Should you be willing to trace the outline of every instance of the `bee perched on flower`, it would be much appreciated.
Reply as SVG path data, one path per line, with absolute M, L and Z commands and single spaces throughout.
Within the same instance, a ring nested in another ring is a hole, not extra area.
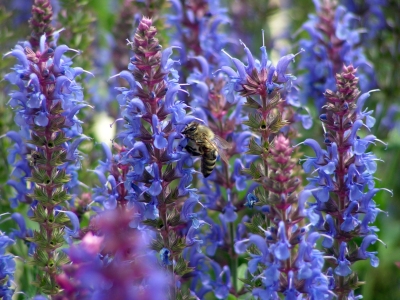
M 228 165 L 228 160 L 225 155 L 223 150 L 231 148 L 231 146 L 227 141 L 215 134 L 209 127 L 200 124 L 196 122 L 190 122 L 182 132 L 186 136 L 187 140 L 187 144 L 185 148 L 191 155 L 196 156 L 202 156 L 201 165 L 201 171 L 204 177 L 208 177 L 212 172 L 215 166 L 218 154 L 224 162 Z

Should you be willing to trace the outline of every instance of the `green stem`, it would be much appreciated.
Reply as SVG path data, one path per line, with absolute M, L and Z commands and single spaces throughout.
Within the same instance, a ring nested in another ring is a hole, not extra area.
M 237 284 L 237 280 L 238 273 L 237 275 L 238 265 L 238 257 L 235 252 L 234 245 L 234 237 L 235 239 L 234 232 L 234 224 L 232 221 L 229 225 L 230 233 L 230 238 L 231 250 L 230 248 L 231 254 L 231 270 L 233 283 L 234 291 L 234 295 L 236 296 L 238 291 Z

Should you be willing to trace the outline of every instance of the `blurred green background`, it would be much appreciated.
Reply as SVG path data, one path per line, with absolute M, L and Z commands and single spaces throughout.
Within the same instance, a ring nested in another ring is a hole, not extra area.
M 54 25 L 56 29 L 65 28 L 58 44 L 66 43 L 72 48 L 83 50 L 82 55 L 74 60 L 76 66 L 80 66 L 95 74 L 95 78 L 84 79 L 82 83 L 85 89 L 85 100 L 95 108 L 85 110 L 80 117 L 84 122 L 84 133 L 93 138 L 91 142 L 84 143 L 80 149 L 85 157 L 81 170 L 94 169 L 96 162 L 102 155 L 97 144 L 100 141 L 110 142 L 115 133 L 115 125 L 111 130 L 109 125 L 118 115 L 118 106 L 109 87 L 108 78 L 122 70 L 129 63 L 129 50 L 118 52 L 132 34 L 135 16 L 147 15 L 155 18 L 163 45 L 168 45 L 168 29 L 164 23 L 165 14 L 168 10 L 168 2 L 161 0 L 128 1 L 102 0 L 62 0 L 53 2 L 55 14 Z M 367 300 L 378 299 L 400 299 L 400 270 L 396 263 L 400 263 L 400 203 L 397 198 L 400 193 L 400 124 L 396 113 L 393 118 L 394 129 L 388 132 L 381 122 L 392 104 L 400 104 L 400 0 L 388 0 L 383 8 L 387 25 L 369 43 L 365 50 L 367 57 L 374 66 L 380 92 L 371 94 L 366 106 L 377 110 L 377 122 L 372 133 L 388 144 L 387 148 L 381 144 L 371 147 L 377 157 L 383 160 L 378 166 L 376 186 L 393 190 L 394 196 L 384 191 L 379 192 L 374 198 L 380 209 L 387 211 L 390 215 L 380 214 L 375 224 L 380 228 L 379 237 L 388 247 L 378 243 L 373 246 L 379 252 L 380 264 L 378 268 L 371 268 L 369 261 L 357 262 L 354 267 L 362 281 L 367 281 L 357 292 Z M 306 33 L 299 30 L 309 15 L 316 12 L 312 0 L 290 1 L 229 0 L 221 3 L 228 8 L 233 23 L 223 28 L 236 39 L 242 39 L 256 56 L 262 43 L 261 29 L 266 29 L 266 44 L 273 61 L 279 58 L 280 53 L 298 52 L 298 39 L 307 37 Z M 17 42 L 27 39 L 30 33 L 28 22 L 32 0 L 1 0 L 0 5 L 0 51 L 2 55 L 11 50 Z M 10 142 L 7 138 L 0 138 L 0 213 L 11 211 L 8 200 L 14 192 L 6 183 L 10 169 L 7 160 L 7 152 Z M 7 82 L 0 80 L 0 136 L 15 128 L 11 111 L 7 106 L 9 86 Z M 23 271 L 26 265 L 18 260 L 18 272 L 15 279 L 19 290 L 29 291 L 32 273 Z M 319 142 L 323 141 L 316 111 L 310 103 L 309 107 L 313 114 L 315 123 L 311 130 L 301 132 L 303 137 L 319 137 Z M 5 76 L 15 61 L 11 58 L 0 59 L 0 77 Z M 96 182 L 95 177 L 82 170 L 81 178 L 88 187 L 92 187 Z M 10 250 L 15 254 L 23 257 L 25 250 L 20 241 Z M 0 224 L 0 229 L 6 232 L 14 225 L 10 220 Z M 27 208 L 21 205 L 16 210 L 23 213 Z M 14 296 L 23 299 L 24 295 Z M 296 75 L 300 78 L 302 72 Z

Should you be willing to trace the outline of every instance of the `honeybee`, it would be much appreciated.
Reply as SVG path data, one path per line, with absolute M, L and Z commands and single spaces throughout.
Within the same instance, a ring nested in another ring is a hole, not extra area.
M 231 148 L 231 146 L 227 141 L 220 137 L 214 134 L 214 132 L 209 128 L 196 122 L 190 122 L 182 132 L 182 134 L 186 136 L 187 140 L 187 144 L 185 148 L 187 152 L 194 156 L 201 156 L 201 171 L 204 177 L 208 177 L 212 172 L 215 166 L 218 154 L 224 162 L 228 165 L 228 160 L 225 155 L 223 150 Z

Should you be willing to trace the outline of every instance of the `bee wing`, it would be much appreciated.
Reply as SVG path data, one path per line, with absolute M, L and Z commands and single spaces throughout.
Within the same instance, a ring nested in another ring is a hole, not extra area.
M 224 139 L 221 137 L 217 135 L 215 135 L 213 139 L 213 144 L 214 144 L 220 149 L 230 149 L 232 148 L 232 144 L 228 142 Z
M 220 157 L 226 164 L 227 165 L 229 165 L 229 161 L 228 158 L 225 153 L 224 150 L 220 149 L 218 152 L 218 153 Z
M 228 142 L 224 139 L 219 136 L 215 135 L 211 142 L 218 150 L 218 153 L 222 160 L 228 165 L 229 165 L 229 161 L 228 158 L 225 153 L 224 149 L 228 149 L 232 148 L 232 144 Z

